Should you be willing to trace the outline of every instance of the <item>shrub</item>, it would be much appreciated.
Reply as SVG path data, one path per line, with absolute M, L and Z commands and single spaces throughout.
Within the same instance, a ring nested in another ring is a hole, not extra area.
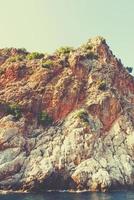
M 56 54 L 60 56 L 61 55 L 69 54 L 71 52 L 75 50 L 71 47 L 62 47 L 56 50 Z
M 86 44 L 88 45 L 83 45 L 83 48 L 86 50 L 90 50 L 90 52 L 93 48 L 93 45 L 91 44 Z
M 104 81 L 102 81 L 99 85 L 98 89 L 104 91 L 107 89 L 106 82 Z
M 4 74 L 5 70 L 1 68 L 0 69 L 0 76 Z
M 24 55 L 15 55 L 17 56 L 13 56 L 9 57 L 8 61 L 10 62 L 14 62 L 21 61 L 24 59 Z
M 19 48 L 18 50 L 24 53 L 27 53 L 27 50 L 24 48 Z
M 0 49 L 0 56 L 7 55 L 9 54 L 12 48 L 3 48 L 5 49 Z
M 88 113 L 86 111 L 82 110 L 77 113 L 77 117 L 78 117 L 85 122 L 89 122 L 88 119 Z
M 132 73 L 133 69 L 132 67 L 126 67 L 127 71 L 130 73 Z
M 38 116 L 38 121 L 41 125 L 46 126 L 51 125 L 53 120 L 52 119 L 48 114 L 47 112 L 40 112 Z
M 53 61 L 49 60 L 45 61 L 42 61 L 42 67 L 45 68 L 49 68 L 53 66 Z
M 105 38 L 104 38 L 101 36 L 97 36 L 94 38 L 92 38 L 88 40 L 88 44 L 92 44 L 100 42 L 99 43 L 101 42 L 102 44 L 106 44 L 106 42 Z
M 94 59 L 98 59 L 98 55 L 93 52 L 88 52 L 87 54 L 87 58 L 93 60 Z
M 20 119 L 20 118 L 22 114 L 21 113 L 21 109 L 19 105 L 15 104 L 10 104 L 12 105 L 8 105 L 7 112 L 9 114 L 13 115 L 16 120 Z
M 29 54 L 25 57 L 29 60 L 38 59 L 40 59 L 44 57 L 44 54 L 36 52 L 33 52 Z

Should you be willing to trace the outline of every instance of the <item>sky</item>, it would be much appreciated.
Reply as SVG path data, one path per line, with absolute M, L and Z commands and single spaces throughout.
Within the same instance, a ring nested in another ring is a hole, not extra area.
M 121 59 L 125 66 L 134 67 L 134 0 L 0 0 L 0 48 L 8 47 L 25 48 L 29 51 L 37 51 L 46 53 L 46 52 L 50 53 L 54 51 L 58 48 L 62 46 L 70 46 L 77 47 L 84 43 L 86 43 L 88 39 L 95 36 L 100 35 L 106 38 L 108 44 L 116 56 Z

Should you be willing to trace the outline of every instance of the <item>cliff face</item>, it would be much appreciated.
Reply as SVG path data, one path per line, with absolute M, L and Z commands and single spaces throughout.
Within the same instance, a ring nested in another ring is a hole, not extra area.
M 37 55 L 32 58 L 30 54 L 24 50 L 18 49 L 1 49 L 0 52 L 0 189 L 27 190 L 69 189 L 80 190 L 86 189 L 91 191 L 112 189 L 122 187 L 133 186 L 134 182 L 134 79 L 123 66 L 119 60 L 114 56 L 103 38 L 99 37 L 87 41 L 88 43 L 75 50 L 70 50 L 64 49 L 52 55 Z

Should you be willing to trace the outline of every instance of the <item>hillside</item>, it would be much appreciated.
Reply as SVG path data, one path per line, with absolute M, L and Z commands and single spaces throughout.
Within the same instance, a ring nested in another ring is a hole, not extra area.
M 23 49 L 0 49 L 0 189 L 5 190 L 25 190 L 29 191 L 46 190 L 78 190 L 105 191 L 109 189 L 133 188 L 134 180 L 134 78 L 123 65 L 114 55 L 103 37 L 97 37 L 90 40 L 85 44 L 76 49 L 67 47 L 58 49 L 53 55 L 47 55 L 39 53 L 30 53 Z

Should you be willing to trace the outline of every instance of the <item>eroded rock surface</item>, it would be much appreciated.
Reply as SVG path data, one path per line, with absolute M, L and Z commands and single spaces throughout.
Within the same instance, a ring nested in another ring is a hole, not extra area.
M 123 66 L 121 62 L 114 56 L 103 38 L 98 37 L 88 41 L 88 43 L 75 50 L 63 55 L 44 56 L 44 58 L 28 60 L 25 56 L 29 53 L 21 50 L 12 49 L 0 51 L 0 136 L 0 189 L 25 190 L 55 190 L 62 189 L 85 190 L 83 189 L 94 191 L 99 190 L 104 191 L 117 188 L 131 186 L 133 189 L 134 181 L 134 79 Z M 47 112 L 54 122 L 46 126 L 39 123 L 38 117 L 39 113 L 44 111 Z M 19 117 L 18 111 L 8 111 L 8 106 L 14 103 L 21 107 L 21 114 Z M 52 66 L 44 68 L 42 66 L 42 60 L 52 62 Z M 23 55 L 24 59 L 16 60 L 11 62 L 10 58 L 17 55 Z

